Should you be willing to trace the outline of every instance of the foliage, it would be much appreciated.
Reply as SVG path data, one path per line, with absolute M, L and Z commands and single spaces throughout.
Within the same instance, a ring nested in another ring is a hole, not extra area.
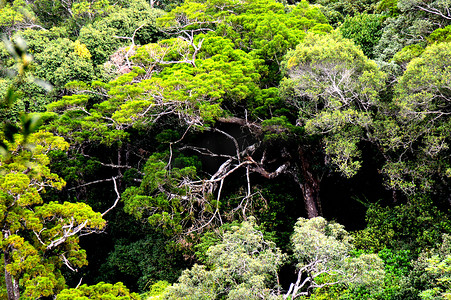
M 123 278 L 125 284 L 130 288 L 137 286 L 137 289 L 142 292 L 146 292 L 151 284 L 159 280 L 175 282 L 180 274 L 180 270 L 186 263 L 180 260 L 176 259 L 179 253 L 169 249 L 168 239 L 155 234 L 151 235 L 149 234 L 146 238 L 130 243 L 123 240 L 116 244 L 114 250 L 109 254 L 106 262 L 101 268 L 104 280 L 108 280 L 111 278 Z
M 329 21 L 334 27 L 338 27 L 345 19 L 345 18 L 352 17 L 359 14 L 374 14 L 377 8 L 377 1 L 367 0 L 316 0 L 311 3 L 316 3 L 321 5 L 321 9 Z
M 352 39 L 356 44 L 360 46 L 363 52 L 366 56 L 370 58 L 374 58 L 373 51 L 374 46 L 378 43 L 381 37 L 382 33 L 382 23 L 383 19 L 381 15 L 371 14 L 358 14 L 352 17 L 347 17 L 339 28 L 340 31 L 345 38 Z
M 409 14 L 417 14 L 425 18 L 430 22 L 434 21 L 438 23 L 439 27 L 444 27 L 449 21 L 449 14 L 448 10 L 451 2 L 448 0 L 398 0 L 398 7 L 400 11 Z
M 401 250 L 395 251 L 385 248 L 378 252 L 378 256 L 384 261 L 386 273 L 387 272 L 399 277 L 404 276 L 409 274 L 410 268 L 410 264 L 411 256 L 409 250 Z
M 184 271 L 178 282 L 167 289 L 164 299 L 220 299 L 224 296 L 228 299 L 261 299 L 276 299 L 276 288 L 274 284 L 277 272 L 285 257 L 277 247 L 271 242 L 266 241 L 263 237 L 263 233 L 257 230 L 254 219 L 250 217 L 249 221 L 245 221 L 239 226 L 233 226 L 230 231 L 226 231 L 219 242 L 207 250 L 207 267 L 195 264 L 192 269 Z
M 249 1 L 232 7 L 239 15 L 231 14 L 211 4 L 211 10 L 207 9 L 205 4 L 189 1 L 160 18 L 158 22 L 168 34 L 169 38 L 140 46 L 133 43 L 130 47 L 119 49 L 111 60 L 112 74 L 122 74 L 107 83 L 96 81 L 89 84 L 80 81 L 67 86 L 73 94 L 64 96 L 60 100 L 49 105 L 48 109 L 62 115 L 48 127 L 65 136 L 76 145 L 95 143 L 122 148 L 128 141 L 131 131 L 146 131 L 150 128 L 157 130 L 169 118 L 176 118 L 191 133 L 191 129 L 206 131 L 215 126 L 217 121 L 239 112 L 247 111 L 248 104 L 259 108 L 261 114 L 268 115 L 272 106 L 286 106 L 277 97 L 276 86 L 280 77 L 279 64 L 287 49 L 295 46 L 308 30 L 321 33 L 330 32 L 331 28 L 319 10 L 304 1 L 291 8 L 287 15 L 282 4 L 270 0 L 261 2 Z M 183 205 L 168 205 L 163 211 L 170 207 L 178 206 L 178 210 L 167 212 L 171 215 L 186 214 L 179 209 L 198 207 L 183 224 L 201 223 L 213 215 L 218 219 L 220 202 L 211 201 L 217 180 L 211 182 L 212 188 L 204 189 L 200 180 L 191 175 L 183 178 L 183 186 L 171 191 L 170 200 L 179 197 Z M 95 23 L 80 34 L 93 34 L 91 41 L 95 39 L 94 29 L 109 23 L 112 15 Z M 168 218 L 160 211 L 150 210 L 157 220 Z M 154 197 L 167 198 L 167 194 L 156 189 Z M 193 197 L 201 204 L 194 207 L 192 199 L 186 203 L 184 197 Z M 209 22 L 221 14 L 220 22 Z M 94 49 L 93 45 L 86 41 L 87 49 Z M 281 20 L 277 29 L 273 20 Z M 178 15 L 187 15 L 185 22 Z M 253 117 L 257 117 L 256 110 L 252 110 Z M 126 29 L 126 18 L 121 18 Z M 167 168 L 171 169 L 171 162 L 167 162 Z M 277 114 L 289 112 L 282 109 Z M 293 125 L 288 130 L 297 131 Z M 173 226 L 180 226 L 176 220 Z M 273 100 L 266 98 L 272 94 Z M 265 22 L 259 22 L 261 16 Z M 207 20 L 205 24 L 198 20 Z M 174 192 L 183 193 L 177 196 Z M 195 181 L 194 186 L 189 181 Z M 287 120 L 281 117 L 289 125 Z
M 451 40 L 451 25 L 449 25 L 443 28 L 439 28 L 433 31 L 428 38 L 428 40 L 430 43 L 434 43 L 434 42 L 438 43 L 445 42 L 450 42 Z
M 401 190 L 407 194 L 413 194 L 415 190 L 433 190 L 435 180 L 450 181 L 446 171 L 450 168 L 448 159 L 449 153 L 449 100 L 451 96 L 448 88 L 451 77 L 450 72 L 451 44 L 447 43 L 429 45 L 419 57 L 412 60 L 407 66 L 406 70 L 396 86 L 394 103 L 399 111 L 398 125 L 389 129 L 385 136 L 388 141 L 387 150 L 396 153 L 409 152 L 409 160 L 398 159 L 401 156 L 396 156 L 384 166 L 383 171 L 390 180 L 386 183 L 389 187 Z
M 367 226 L 363 231 L 358 231 L 355 235 L 355 243 L 358 248 L 364 249 L 370 251 L 382 251 L 384 247 L 395 250 L 409 250 L 412 254 L 422 249 L 426 249 L 436 246 L 440 241 L 442 234 L 450 232 L 450 225 L 445 213 L 441 212 L 437 207 L 433 206 L 432 201 L 427 198 L 416 198 L 406 204 L 402 204 L 394 207 L 383 207 L 377 204 L 370 206 L 366 214 Z
M 46 80 L 59 89 L 63 88 L 66 83 L 75 80 L 81 80 L 90 81 L 93 77 L 93 68 L 91 60 L 91 55 L 84 44 L 81 44 L 79 41 L 73 42 L 68 39 L 61 38 L 49 42 L 42 52 L 35 54 L 35 59 L 38 66 L 35 72 L 37 76 Z
M 448 8 L 450 7 L 451 2 L 448 0 L 431 1 L 427 0 L 400 0 L 395 2 L 391 1 L 384 1 L 392 12 L 393 17 L 387 19 L 383 31 L 379 44 L 375 48 L 375 56 L 377 60 L 387 62 L 398 52 L 403 48 L 407 46 L 420 43 L 424 47 L 429 36 L 435 29 L 447 27 L 450 21 Z
M 71 16 L 73 18 L 73 22 L 80 27 L 84 24 L 104 16 L 114 9 L 114 3 L 113 5 L 107 0 L 101 1 L 74 1 L 70 10 Z
M 365 135 L 365 129 L 371 126 L 372 118 L 371 110 L 378 107 L 378 93 L 382 86 L 385 78 L 384 74 L 377 67 L 375 63 L 367 59 L 362 52 L 352 41 L 345 39 L 336 33 L 329 35 L 318 35 L 310 34 L 292 51 L 287 54 L 285 65 L 287 76 L 281 83 L 282 97 L 289 103 L 299 110 L 299 118 L 296 124 L 305 127 L 306 133 L 322 135 L 326 154 L 334 166 L 347 177 L 355 176 L 361 165 L 359 158 L 361 154 L 357 144 Z
M 0 225 L 2 233 L 0 241 L 0 246 L 4 268 L 4 285 L 6 289 L 5 299 L 18 300 L 21 292 L 24 299 L 33 299 L 53 295 L 64 287 L 65 281 L 61 271 L 63 265 L 73 271 L 77 268 L 87 264 L 86 253 L 79 245 L 79 235 L 101 231 L 106 225 L 100 214 L 95 212 L 85 203 L 72 203 L 44 202 L 40 194 L 45 193 L 46 189 L 62 189 L 66 182 L 49 169 L 50 160 L 47 154 L 55 150 L 66 151 L 69 146 L 62 138 L 41 130 L 36 132 L 39 122 L 39 117 L 22 114 L 20 124 L 6 123 L 1 134 L 3 150 L 0 157 L 0 204 L 1 214 Z M 25 50 L 22 40 L 16 39 L 16 43 L 4 42 L 17 62 L 16 66 L 17 74 L 5 97 L 7 106 L 18 99 L 18 91 L 25 82 L 35 80 L 28 74 L 32 60 Z
M 57 296 L 62 299 L 138 298 L 120 283 L 113 285 L 102 282 L 125 282 L 130 288 L 143 291 L 158 280 L 145 297 L 209 299 L 297 298 L 302 295 L 314 299 L 420 299 L 449 297 L 449 245 L 436 250 L 442 234 L 450 231 L 447 213 L 451 172 L 449 143 L 450 121 L 450 0 L 337 0 L 295 1 L 255 0 L 118 1 L 10 0 L 0 3 L 0 29 L 15 41 L 0 49 L 2 64 L 0 84 L 3 155 L 0 162 L 2 252 L 5 268 L 1 295 L 11 299 L 53 297 L 67 285 L 74 286 L 79 280 L 66 274 L 87 264 L 88 252 L 93 250 L 93 264 L 81 271 L 89 283 L 101 280 L 101 284 L 64 290 Z M 277 274 L 285 256 L 270 240 L 285 246 L 295 218 L 321 214 L 343 220 L 352 228 L 362 228 L 354 214 L 335 193 L 341 189 L 354 198 L 377 192 L 388 205 L 369 204 L 366 228 L 351 235 L 340 225 L 320 218 L 299 219 L 292 238 L 293 265 L 282 270 L 280 287 Z M 109 224 L 86 203 L 102 210 L 110 197 L 123 198 L 116 204 L 137 219 L 133 222 L 123 212 L 110 214 Z M 197 265 L 184 272 L 177 284 L 168 287 L 180 270 L 196 259 L 206 265 Z M 108 230 L 108 238 L 78 240 L 79 235 Z M 47 96 L 44 85 L 31 76 L 31 72 L 57 87 Z M 290 269 L 297 268 L 297 281 L 286 287 Z M 34 63 L 21 44 L 21 37 L 28 41 L 28 50 L 35 58 Z M 254 214 L 263 225 L 257 228 L 250 214 Z M 42 121 L 50 132 L 36 131 Z M 44 112 L 40 118 L 27 112 Z M 333 166 L 339 173 L 331 172 L 325 165 Z M 61 137 L 71 143 L 70 152 Z
M 227 23 L 218 27 L 218 33 L 227 33 L 234 42 L 236 46 L 245 51 L 252 53 L 265 61 L 265 68 L 259 72 L 267 78 L 262 78 L 262 81 L 270 86 L 276 84 L 280 79 L 280 63 L 283 57 L 288 50 L 294 48 L 305 35 L 305 31 L 318 32 L 329 32 L 333 29 L 327 24 L 327 20 L 317 7 L 311 6 L 305 1 L 301 1 L 286 14 L 280 4 L 276 5 L 267 0 L 267 2 L 272 8 L 265 8 L 264 14 L 261 10 L 260 3 L 251 1 L 242 7 L 243 11 L 245 12 L 236 17 L 232 16 L 228 18 Z M 230 30 L 229 23 L 235 32 Z M 272 77 L 272 82 L 266 82 Z
M 6 51 L 11 57 L 12 62 L 8 69 L 4 70 L 10 79 L 3 81 L 4 92 L 0 106 L 2 113 L 0 120 L 4 138 L 10 142 L 14 142 L 14 134 L 21 133 L 25 140 L 29 134 L 37 130 L 40 124 L 40 118 L 36 115 L 28 115 L 21 109 L 29 107 L 29 102 L 23 100 L 23 86 L 37 85 L 44 89 L 50 90 L 48 83 L 34 77 L 31 72 L 33 63 L 33 57 L 27 53 L 27 47 L 25 41 L 19 37 L 12 41 L 4 39 L 4 46 Z M 3 153 L 8 147 L 0 140 L 0 149 Z
M 328 222 L 323 217 L 318 217 L 307 220 L 301 217 L 295 225 L 292 237 L 293 251 L 293 255 L 297 261 L 298 277 L 296 283 L 292 283 L 286 296 L 291 295 L 293 299 L 302 295 L 311 295 L 316 289 L 344 283 L 356 287 L 364 287 L 377 290 L 381 284 L 384 276 L 383 263 L 381 259 L 373 254 L 363 254 L 357 257 L 351 257 L 350 252 L 353 247 L 351 243 L 352 239 L 342 225 L 336 223 Z
M 108 0 L 94 1 L 85 0 L 65 1 L 60 1 L 38 0 L 33 2 L 33 10 L 40 22 L 45 28 L 49 28 L 63 26 L 74 32 L 78 31 L 84 26 L 109 15 L 111 13 L 121 8 L 121 4 L 123 5 L 127 3 L 127 1 L 123 1 L 112 3 Z
M 155 283 L 150 287 L 150 291 L 144 294 L 143 297 L 147 297 L 144 299 L 149 300 L 158 300 L 162 299 L 163 295 L 165 291 L 170 285 L 170 283 L 166 281 L 159 281 Z
M 36 18 L 32 10 L 32 5 L 22 0 L 16 0 L 12 1 L 3 1 L 0 5 L 0 29 L 2 33 L 9 36 L 16 30 L 22 27 L 26 27 L 35 22 Z
M 240 226 L 240 222 L 234 222 L 232 223 L 226 223 L 221 226 L 217 229 L 213 231 L 213 230 L 203 233 L 195 247 L 196 251 L 195 254 L 197 259 L 202 263 L 207 264 L 208 258 L 208 250 L 213 246 L 221 242 L 221 240 L 225 233 L 233 230 L 236 226 Z M 259 230 L 261 228 L 256 228 Z
M 49 161 L 47 153 L 54 149 L 67 149 L 68 145 L 62 138 L 56 137 L 49 133 L 40 131 L 29 136 L 26 144 L 19 136 L 15 137 L 16 142 L 12 144 L 7 143 L 10 155 L 0 157 L 0 171 L 2 175 L 0 182 L 2 210 L 2 219 L 0 224 L 3 232 L 1 244 L 6 271 L 6 286 L 13 287 L 12 282 L 16 281 L 24 290 L 24 296 L 30 298 L 51 295 L 62 288 L 64 281 L 58 269 L 64 264 L 70 268 L 75 268 L 87 264 L 85 251 L 78 246 L 78 234 L 94 232 L 103 228 L 105 223 L 100 214 L 93 212 L 90 207 L 82 203 L 68 203 L 60 204 L 56 202 L 44 203 L 39 194 L 44 192 L 46 187 L 61 189 L 66 183 L 55 174 L 51 173 L 48 167 Z
M 407 27 L 409 28 L 409 32 L 417 32 L 418 27 L 423 28 L 419 26 L 414 27 L 412 24 L 413 20 L 404 15 L 401 15 L 395 18 L 387 18 L 384 23 L 381 37 L 377 45 L 375 45 L 373 52 L 376 61 L 380 61 L 389 62 L 397 52 L 401 51 L 405 47 L 419 42 L 419 40 L 409 38 L 415 34 L 407 35 L 403 35 L 403 32 L 405 32 Z
M 48 28 L 55 27 L 63 25 L 63 20 L 70 20 L 70 15 L 66 8 L 71 8 L 66 6 L 60 1 L 38 0 L 33 2 L 33 11 L 38 18 L 40 22 L 44 28 Z
M 294 48 L 303 37 L 307 30 L 317 32 L 329 32 L 333 29 L 327 24 L 327 20 L 317 7 L 311 6 L 305 1 L 301 1 L 294 7 L 287 8 L 288 14 L 281 3 L 269 0 L 263 1 L 245 1 L 238 5 L 224 4 L 228 11 L 208 1 L 187 1 L 181 6 L 160 19 L 160 23 L 171 30 L 184 30 L 186 25 L 193 26 L 185 29 L 200 28 L 216 28 L 218 36 L 226 36 L 233 41 L 235 47 L 263 59 L 266 64 L 259 66 L 260 74 L 264 76 L 261 80 L 267 87 L 276 86 L 280 78 L 279 66 L 283 56 L 289 48 Z M 177 19 L 178 14 L 187 16 L 186 24 L 181 24 Z M 202 19 L 205 23 L 198 24 Z M 219 22 L 213 21 L 218 18 Z
M 101 282 L 95 285 L 89 286 L 85 284 L 73 289 L 64 289 L 57 295 L 56 300 L 74 300 L 72 299 L 80 300 L 99 300 L 103 299 L 120 300 L 140 300 L 141 298 L 138 294 L 134 293 L 130 293 L 128 289 L 120 282 L 113 285 L 108 283 Z
M 413 45 L 407 46 L 393 56 L 393 61 L 398 64 L 402 66 L 404 70 L 405 69 L 408 63 L 413 59 L 420 56 L 423 52 L 424 48 L 419 45 L 415 44 Z
M 254 215 L 268 234 L 272 234 L 271 237 L 276 244 L 283 249 L 289 248 L 290 238 L 292 233 L 292 229 L 297 220 L 298 216 L 296 212 L 303 204 L 298 201 L 292 193 L 295 188 L 294 183 L 292 188 L 286 188 L 286 183 L 283 181 L 259 187 L 259 195 L 256 197 L 262 197 L 267 207 L 267 211 L 261 209 L 255 210 Z
M 28 53 L 32 55 L 43 52 L 46 49 L 50 42 L 59 38 L 68 38 L 69 34 L 66 28 L 62 27 L 53 27 L 49 30 L 37 29 L 33 29 L 29 28 L 19 31 L 15 32 L 13 36 L 13 40 L 20 38 L 24 39 L 26 41 L 27 49 Z
M 188 187 L 184 187 L 181 183 L 196 175 L 196 170 L 195 166 L 190 166 L 182 165 L 181 168 L 168 168 L 167 163 L 163 160 L 167 157 L 163 154 L 154 154 L 148 159 L 144 168 L 144 176 L 140 187 L 129 187 L 123 194 L 124 210 L 140 219 L 146 216 L 151 225 L 157 226 L 161 227 L 166 234 L 178 233 L 182 231 L 183 227 L 199 221 L 202 216 L 197 216 L 191 213 L 193 210 L 189 208 L 195 205 L 205 205 L 208 207 L 201 213 L 208 214 L 214 213 L 216 207 L 203 199 L 198 199 L 192 195 Z
M 398 1 L 396 0 L 382 0 L 378 2 L 377 7 L 377 11 L 382 12 L 384 12 L 388 14 L 388 16 L 393 17 L 395 17 L 400 14 L 398 13 L 400 12 L 397 5 Z
M 81 28 L 79 36 L 80 41 L 85 44 L 93 56 L 92 60 L 95 67 L 108 61 L 109 57 L 120 48 L 130 44 L 130 39 L 134 38 L 134 43 L 143 45 L 155 41 L 160 34 L 155 25 L 155 19 L 161 15 L 159 11 L 151 8 L 146 1 L 133 0 L 129 2 L 128 7 L 117 8 L 107 16 L 96 21 Z
M 77 112 L 72 109 L 67 112 L 68 118 L 71 114 L 70 122 L 63 118 L 59 121 L 65 125 L 68 131 L 74 131 L 77 135 L 82 134 L 82 139 L 98 140 L 108 144 L 121 139 L 127 134 L 122 129 L 132 126 L 138 128 L 158 120 L 159 116 L 173 113 L 189 124 L 201 126 L 205 123 L 210 123 L 220 116 L 224 114 L 219 105 L 225 98 L 238 102 L 247 97 L 257 88 L 254 82 L 259 78 L 254 68 L 258 61 L 240 50 L 234 50 L 228 40 L 220 37 L 210 37 L 199 41 L 204 45 L 205 50 L 202 54 L 206 59 L 197 62 L 194 69 L 189 61 L 184 61 L 182 55 L 192 55 L 188 44 L 180 39 L 163 40 L 157 44 L 151 44 L 143 46 L 137 49 L 133 61 L 138 67 L 132 71 L 119 77 L 108 84 L 94 83 L 90 89 L 94 91 L 99 87 L 103 93 L 106 88 L 110 97 L 106 101 L 94 106 L 93 112 L 88 112 L 85 107 L 88 103 L 86 96 L 76 95 L 65 97 L 59 102 L 50 107 L 53 111 L 75 106 L 80 108 Z M 224 44 L 222 49 L 211 47 L 212 43 Z M 88 131 L 95 131 L 99 133 L 89 138 Z M 154 67 L 157 71 L 161 67 L 159 74 L 152 74 Z M 84 130 L 77 134 L 79 126 Z M 147 74 L 152 75 L 149 79 Z M 180 61 L 179 63 L 170 60 Z
M 423 290 L 419 295 L 423 300 L 436 299 L 448 299 L 451 291 L 449 279 L 450 269 L 450 237 L 448 234 L 444 234 L 442 244 L 438 248 L 431 251 L 433 253 L 424 253 L 423 257 L 419 258 L 419 264 L 418 265 L 423 273 L 423 279 L 427 279 L 427 285 L 422 286 Z

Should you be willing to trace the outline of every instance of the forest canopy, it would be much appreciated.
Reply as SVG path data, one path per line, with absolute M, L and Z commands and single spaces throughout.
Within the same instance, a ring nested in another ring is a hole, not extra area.
M 305 1 L 251 0 L 110 1 L 58 0 L 5 0 L 0 3 L 0 28 L 4 37 L 0 49 L 0 247 L 1 263 L 0 297 L 6 299 L 336 299 L 447 299 L 451 294 L 451 222 L 448 218 L 451 200 L 451 0 L 319 0 Z

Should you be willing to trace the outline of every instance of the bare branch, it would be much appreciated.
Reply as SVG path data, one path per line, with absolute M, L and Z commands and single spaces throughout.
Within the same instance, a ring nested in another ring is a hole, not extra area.
M 83 278 L 82 276 L 79 281 L 79 282 L 75 288 L 76 289 L 81 285 Z
M 89 220 L 86 220 L 82 223 L 74 227 L 74 220 L 73 218 L 71 224 L 66 225 L 68 230 L 64 230 L 63 236 L 57 239 L 52 241 L 51 243 L 47 245 L 46 249 L 47 251 L 52 249 L 56 247 L 65 242 L 68 238 L 77 234 L 83 230 L 86 226 Z
M 236 156 L 239 163 L 241 161 L 240 157 L 240 153 L 238 141 L 232 136 L 229 134 L 221 130 L 214 128 L 213 130 L 214 132 L 218 132 L 222 134 L 232 141 L 234 143 L 236 151 Z
M 171 165 L 173 152 L 172 151 L 172 145 L 178 143 L 183 140 L 189 130 L 192 126 L 192 124 L 190 124 L 180 139 L 174 142 L 172 142 L 169 144 L 170 152 L 170 157 L 168 163 L 165 168 L 166 169 L 168 169 L 170 165 Z
M 72 267 L 70 263 L 67 259 L 64 254 L 61 254 L 60 257 L 65 265 L 73 272 L 78 272 L 78 270 Z
M 40 235 L 42 232 L 42 231 L 46 229 L 44 226 L 39 232 L 39 233 L 35 231 L 33 231 L 33 232 L 37 238 L 38 240 L 41 244 L 45 245 L 45 243 L 41 240 Z
M 137 27 L 133 33 L 132 37 L 128 37 L 116 36 L 113 37 L 120 39 L 126 39 L 131 41 L 131 45 L 129 48 L 129 49 L 125 55 L 125 60 L 126 58 L 128 68 L 131 68 L 131 63 L 129 59 L 129 57 L 132 53 L 134 51 L 135 45 L 135 36 L 138 30 L 142 28 L 147 23 L 142 23 L 138 28 Z
M 100 215 L 102 215 L 102 217 L 114 208 L 115 208 L 117 204 L 120 199 L 120 193 L 118 191 L 116 180 L 115 176 L 114 178 L 113 176 L 112 178 L 114 185 L 114 189 L 116 193 L 117 197 L 113 205 Z
M 121 176 L 116 176 L 116 177 L 104 179 L 97 180 L 83 184 L 79 185 L 75 187 L 69 188 L 68 191 L 73 190 L 86 186 L 90 185 L 104 182 L 113 181 L 116 179 L 123 177 Z
M 225 158 L 229 159 L 232 157 L 229 155 L 223 154 L 219 154 L 215 153 L 210 150 L 206 148 L 201 147 L 189 146 L 184 146 L 179 149 L 181 150 L 191 150 L 196 152 L 200 154 L 205 156 L 216 157 Z
M 219 122 L 229 124 L 235 124 L 239 125 L 243 127 L 247 127 L 252 130 L 256 131 L 257 133 L 261 133 L 262 128 L 260 124 L 253 122 L 249 122 L 247 121 L 249 120 L 236 117 L 222 117 L 218 118 L 218 120 Z
M 267 172 L 269 171 L 265 170 L 261 164 L 254 161 L 252 157 L 248 156 L 247 158 L 251 163 L 255 165 L 255 167 L 251 170 L 260 174 L 264 177 L 268 179 L 272 179 L 280 175 L 281 174 L 285 173 L 290 165 L 290 162 L 287 162 L 279 166 L 276 170 L 272 172 Z
M 449 9 L 448 9 L 446 14 L 443 13 L 443 12 L 436 8 L 429 6 L 431 5 L 426 5 L 426 7 L 425 7 L 418 5 L 414 7 L 418 8 L 420 10 L 433 14 L 437 15 L 447 20 L 451 20 L 451 15 Z

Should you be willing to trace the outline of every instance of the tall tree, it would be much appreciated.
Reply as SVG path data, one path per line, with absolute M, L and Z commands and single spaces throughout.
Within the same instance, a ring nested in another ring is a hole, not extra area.
M 389 177 L 388 185 L 411 195 L 419 191 L 434 191 L 439 186 L 449 186 L 451 171 L 449 157 L 451 121 L 450 117 L 451 109 L 451 91 L 450 87 L 451 75 L 451 45 L 445 42 L 429 46 L 419 57 L 412 60 L 407 66 L 406 70 L 399 80 L 395 88 L 395 97 L 394 102 L 397 114 L 396 122 L 386 123 L 378 133 L 385 146 L 385 151 L 388 159 L 383 171 Z
M 87 205 L 83 203 L 60 203 L 54 202 L 44 203 L 39 193 L 43 193 L 47 187 L 60 189 L 64 186 L 65 182 L 49 170 L 47 153 L 54 149 L 68 149 L 68 144 L 61 138 L 45 132 L 38 132 L 29 136 L 26 144 L 18 135 L 14 144 L 8 144 L 9 155 L 5 155 L 0 158 L 0 171 L 2 175 L 0 180 L 1 220 L 0 224 L 2 232 L 1 247 L 7 293 L 7 299 L 12 300 L 20 299 L 19 291 L 22 290 L 24 298 L 34 298 L 52 295 L 64 287 L 64 280 L 59 269 L 63 264 L 73 271 L 78 267 L 87 264 L 85 251 L 78 246 L 78 236 L 100 231 L 104 228 L 105 223 L 100 213 L 96 213 Z
M 89 206 L 83 203 L 64 203 L 52 202 L 44 203 L 40 195 L 47 189 L 61 189 L 65 184 L 64 180 L 50 171 L 48 153 L 53 150 L 67 150 L 69 146 L 63 139 L 45 131 L 34 132 L 38 126 L 37 119 L 23 114 L 19 124 L 5 123 L 0 134 L 1 142 L 0 171 L 0 246 L 6 290 L 5 298 L 9 300 L 18 300 L 22 291 L 22 298 L 33 299 L 53 295 L 64 287 L 64 279 L 59 268 L 64 264 L 71 270 L 86 264 L 86 253 L 78 246 L 78 238 L 81 235 L 100 231 L 106 226 L 101 214 L 93 212 Z M 17 72 L 14 82 L 6 94 L 7 104 L 10 104 L 19 98 L 21 85 L 27 79 L 31 58 L 26 52 L 23 45 L 6 41 L 7 46 L 17 61 Z
M 191 269 L 184 271 L 178 282 L 168 288 L 162 299 L 220 299 L 224 298 L 231 299 L 280 299 L 280 293 L 277 289 L 277 272 L 286 257 L 273 243 L 265 239 L 262 232 L 258 230 L 254 219 L 251 218 L 237 226 L 233 226 L 222 235 L 217 243 L 209 247 L 206 253 L 206 265 L 196 265 Z
M 351 237 L 342 225 L 331 222 L 327 222 L 323 217 L 318 217 L 307 220 L 301 217 L 295 225 L 292 240 L 294 256 L 297 262 L 298 274 L 296 282 L 292 283 L 283 299 L 299 299 L 299 297 L 312 294 L 315 289 L 344 283 L 348 285 L 365 286 L 369 287 L 372 286 L 378 288 L 382 283 L 384 275 L 383 264 L 382 260 L 375 254 L 364 254 L 358 257 L 352 257 L 349 252 L 353 247 L 351 243 Z
M 326 161 L 347 177 L 355 176 L 361 165 L 359 142 L 363 140 L 368 140 L 374 113 L 379 105 L 378 93 L 383 87 L 385 76 L 378 68 L 374 62 L 369 60 L 357 46 L 350 40 L 345 39 L 337 33 L 327 35 L 318 35 L 310 34 L 292 51 L 287 54 L 285 66 L 287 76 L 281 83 L 282 97 L 299 111 L 298 126 L 302 126 L 308 134 L 316 137 L 315 143 L 320 143 L 321 147 L 310 148 L 304 144 L 299 146 L 300 169 L 305 177 L 304 196 L 309 217 L 318 216 L 317 206 L 319 202 L 320 176 L 314 172 L 308 161 L 310 156 L 324 155 Z M 311 149 L 321 149 L 323 146 L 324 154 L 319 150 L 312 154 L 307 153 Z
M 451 20 L 449 8 L 451 5 L 451 0 L 400 0 L 398 1 L 382 1 L 389 7 L 388 9 L 397 11 L 394 15 L 386 19 L 384 23 L 383 33 L 379 42 L 374 49 L 375 58 L 379 61 L 389 62 L 398 51 L 407 46 L 419 43 L 425 46 L 429 35 L 435 30 L 439 28 L 443 28 L 450 24 Z
M 91 85 L 80 83 L 72 85 L 74 93 L 48 106 L 51 111 L 66 114 L 49 126 L 75 143 L 88 145 L 87 141 L 98 142 L 117 149 L 117 163 L 108 165 L 124 170 L 134 167 L 124 162 L 131 159 L 139 150 L 149 156 L 140 187 L 127 190 L 125 199 L 128 211 L 178 226 L 177 220 L 192 220 L 184 223 L 186 232 L 222 223 L 221 196 L 225 179 L 240 172 L 246 172 L 243 201 L 232 213 L 246 214 L 246 204 L 253 196 L 250 174 L 259 174 L 269 179 L 285 174 L 299 180 L 298 171 L 289 168 L 288 145 L 277 148 L 274 142 L 266 142 L 265 136 L 293 137 L 297 129 L 289 120 L 293 116 L 277 95 L 281 61 L 287 49 L 294 46 L 306 35 L 305 31 L 330 32 L 331 28 L 319 10 L 304 1 L 286 11 L 282 4 L 269 0 L 260 2 L 250 1 L 235 3 L 212 4 L 208 1 L 188 1 L 158 20 L 170 38 L 138 47 L 132 42 L 129 48 L 122 51 L 122 65 L 117 66 L 124 74 L 107 83 L 95 82 Z M 218 167 L 211 176 L 201 178 L 192 168 L 188 171 L 183 164 L 176 166 L 177 156 L 184 157 L 179 153 L 219 159 Z M 203 133 L 220 135 L 232 147 L 231 151 L 214 150 L 187 143 L 188 137 Z M 142 147 L 128 143 L 127 139 L 131 134 L 155 129 L 156 142 L 163 143 L 158 147 Z M 223 130 L 224 126 L 239 126 L 254 138 L 252 144 L 242 144 L 232 133 Z M 167 122 L 178 125 L 179 132 L 162 131 L 160 126 Z M 92 101 L 88 94 L 99 96 Z M 123 176 L 118 170 L 118 178 Z M 82 90 L 83 96 L 76 92 Z M 274 152 L 274 157 L 267 157 Z

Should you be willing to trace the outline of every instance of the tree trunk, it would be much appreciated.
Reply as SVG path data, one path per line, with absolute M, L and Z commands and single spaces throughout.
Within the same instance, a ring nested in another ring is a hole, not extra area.
M 7 270 L 6 266 L 10 264 L 12 262 L 11 259 L 11 251 L 8 246 L 3 252 L 4 256 L 5 277 L 5 281 L 7 292 L 7 299 L 10 300 L 18 300 L 19 298 L 19 290 L 18 283 L 13 277 Z M 9 233 L 4 232 L 4 236 L 6 239 L 9 235 Z
M 300 174 L 302 179 L 298 182 L 301 188 L 304 200 L 306 210 L 308 218 L 313 218 L 318 216 L 322 214 L 320 199 L 320 181 L 318 177 L 314 175 L 314 174 L 311 170 L 310 164 L 302 148 L 303 147 L 299 147 L 299 156 L 300 162 L 299 166 L 300 168 Z
M 309 184 L 305 183 L 300 185 L 302 186 L 301 187 L 303 194 L 305 206 L 308 218 L 310 219 L 319 216 L 319 208 L 318 210 L 316 191 Z
M 397 203 L 397 198 L 398 200 L 397 193 L 397 192 L 393 187 L 392 191 L 392 195 L 393 203 Z

